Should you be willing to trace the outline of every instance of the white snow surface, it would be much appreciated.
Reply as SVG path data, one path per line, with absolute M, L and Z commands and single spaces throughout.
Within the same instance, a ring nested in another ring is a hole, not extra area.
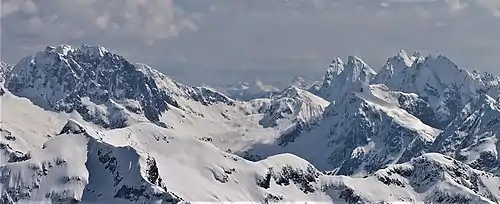
M 34 150 L 31 158 L 25 161 L 6 164 L 0 167 L 3 176 L 7 176 L 8 180 L 0 185 L 0 193 L 15 192 L 21 195 L 19 201 L 57 202 L 71 200 L 86 202 L 127 203 L 143 203 L 175 201 L 208 202 L 256 202 L 273 201 L 270 197 L 275 196 L 280 202 L 296 202 L 301 201 L 334 203 L 354 199 L 364 202 L 410 202 L 435 201 L 439 199 L 452 199 L 447 196 L 450 192 L 468 201 L 482 203 L 493 203 L 498 200 L 498 179 L 487 173 L 474 170 L 466 165 L 439 154 L 427 154 L 402 164 L 391 165 L 366 178 L 351 178 L 343 176 L 328 176 L 318 171 L 307 161 L 291 154 L 279 154 L 257 162 L 251 162 L 234 155 L 223 152 L 209 142 L 190 137 L 170 135 L 167 130 L 150 123 L 140 123 L 121 129 L 101 131 L 83 127 L 86 132 L 81 133 L 73 132 L 79 129 L 78 122 L 70 121 L 72 129 L 47 141 L 41 149 Z M 462 172 L 475 181 L 460 180 L 456 177 L 457 171 Z M 124 193 L 123 188 L 140 190 L 142 194 L 138 195 Z M 468 189 L 466 185 L 480 185 L 477 190 Z M 157 176 L 152 176 L 151 171 L 158 172 Z
M 444 56 L 423 58 L 417 53 L 409 57 L 403 50 L 390 60 L 379 74 L 359 58 L 351 55 L 345 64 L 337 57 L 330 66 L 320 89 L 312 93 L 293 85 L 281 91 L 256 82 L 244 90 L 250 96 L 247 101 L 234 100 L 211 88 L 185 86 L 144 64 L 134 64 L 102 47 L 85 45 L 77 48 L 67 45 L 47 48 L 34 56 L 25 58 L 13 68 L 0 84 L 0 203 L 68 203 L 72 202 L 95 203 L 184 203 L 188 202 L 325 203 L 500 203 L 500 198 L 498 116 L 500 110 L 496 96 L 500 82 L 499 77 L 459 69 Z M 439 121 L 452 120 L 442 131 Z M 459 87 L 454 96 L 450 97 L 450 87 Z M 450 99 L 460 99 L 455 106 L 449 104 Z M 97 77 L 88 81 L 86 73 Z M 257 96 L 263 92 L 272 96 Z M 111 85 L 101 80 L 114 81 Z

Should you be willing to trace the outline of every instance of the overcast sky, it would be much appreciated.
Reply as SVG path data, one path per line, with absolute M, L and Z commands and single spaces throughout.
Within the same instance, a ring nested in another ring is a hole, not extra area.
M 257 77 L 268 82 L 286 82 L 296 75 L 307 77 L 320 77 L 331 60 L 337 55 L 344 59 L 349 55 L 357 55 L 364 59 L 375 69 L 379 69 L 389 56 L 393 56 L 402 48 L 408 52 L 441 53 L 452 59 L 461 67 L 491 72 L 500 76 L 500 0 L 278 0 L 84 0 L 1 0 L 1 59 L 9 63 L 16 63 L 21 57 L 32 54 L 48 45 L 70 44 L 78 46 L 82 43 L 98 44 L 127 57 L 132 61 L 146 63 L 182 82 L 192 84 L 213 84 Z

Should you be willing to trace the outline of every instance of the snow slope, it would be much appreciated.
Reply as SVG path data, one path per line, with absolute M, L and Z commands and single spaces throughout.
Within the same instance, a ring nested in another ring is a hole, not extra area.
M 34 149 L 40 148 L 42 144 L 48 140 L 53 134 L 57 132 L 70 116 L 66 114 L 60 114 L 48 111 L 34 105 L 27 99 L 17 97 L 13 95 L 0 84 L 0 89 L 4 90 L 4 94 L 0 95 L 0 129 L 1 133 L 0 146 L 0 164 L 4 164 L 9 160 L 14 161 L 22 158 L 25 154 Z
M 273 99 L 258 99 L 248 102 L 236 101 L 210 88 L 185 86 L 173 80 L 144 64 L 133 64 L 121 56 L 108 51 L 103 47 L 86 45 L 76 48 L 66 45 L 56 47 L 48 47 L 34 55 L 23 59 L 13 68 L 12 77 L 6 82 L 6 88 L 15 96 L 28 99 L 35 105 L 49 111 L 60 112 L 64 115 L 71 114 L 94 126 L 110 129 L 124 127 L 137 123 L 148 121 L 169 129 L 174 134 L 189 135 L 195 137 L 202 135 L 207 140 L 211 140 L 221 149 L 243 154 L 252 144 L 265 144 L 275 142 L 280 132 L 290 130 L 320 117 L 329 103 L 305 91 L 293 87 L 277 94 Z M 292 112 L 290 116 L 280 112 L 288 108 Z M 260 82 L 256 82 L 256 87 L 265 87 Z M 254 93 L 259 92 L 253 89 L 246 90 Z
M 499 121 L 500 115 L 500 103 L 489 96 L 482 95 L 470 103 L 464 108 L 460 114 L 445 130 L 437 139 L 430 151 L 439 152 L 453 157 L 459 160 L 469 164 L 475 168 L 500 174 L 500 125 Z
M 438 128 L 443 128 L 454 119 L 464 106 L 472 99 L 479 94 L 486 93 L 494 97 L 498 97 L 498 84 L 500 81 L 498 77 L 493 77 L 486 73 L 482 75 L 476 72 L 471 73 L 464 69 L 458 68 L 458 66 L 445 56 L 412 57 L 413 63 L 409 62 L 409 58 L 404 51 L 398 54 L 398 56 L 390 58 L 380 72 L 374 78 L 370 84 L 384 84 L 392 90 L 418 94 L 421 98 L 425 98 L 427 102 L 433 109 L 439 122 Z
M 144 64 L 132 64 L 121 56 L 107 51 L 104 47 L 83 45 L 79 48 L 63 45 L 56 47 L 49 47 L 33 56 L 26 57 L 16 64 L 5 87 L 17 96 L 29 98 L 36 105 L 52 111 L 77 112 L 86 120 L 107 128 L 123 127 L 135 122 L 146 120 L 157 123 L 163 112 L 174 108 L 187 109 L 179 101 L 184 99 L 196 101 L 204 105 L 209 105 L 217 102 L 230 104 L 234 101 L 219 93 L 209 89 L 184 86 L 172 80 L 164 75 Z
M 445 57 L 422 57 L 417 54 L 409 56 L 403 51 L 391 59 L 378 74 L 359 58 L 350 56 L 345 64 L 339 58 L 333 61 L 317 94 L 292 86 L 281 91 L 273 90 L 272 97 L 256 96 L 266 88 L 261 84 L 247 90 L 254 99 L 246 101 L 235 100 L 207 87 L 191 87 L 179 83 L 144 64 L 134 64 L 102 47 L 83 45 L 79 48 L 63 45 L 46 49 L 19 62 L 0 85 L 0 130 L 0 203 L 27 203 L 34 202 L 57 203 L 174 203 L 197 202 L 258 202 L 265 203 L 288 202 L 358 203 L 498 203 L 500 199 L 500 179 L 498 175 L 498 141 L 496 121 L 499 109 L 497 97 L 500 78 L 486 73 L 468 72 L 457 68 Z M 428 82 L 427 88 L 421 88 L 423 82 Z
M 285 152 L 290 152 L 304 158 L 322 170 L 329 170 L 342 175 L 364 175 L 371 173 L 388 164 L 405 162 L 416 156 L 423 154 L 441 131 L 425 124 L 417 118 L 398 106 L 395 101 L 389 101 L 381 96 L 381 90 L 376 87 L 366 85 L 362 92 L 352 92 L 343 100 L 328 106 L 321 119 L 313 127 L 292 135 L 284 134 L 280 138 L 287 137 L 288 142 L 263 145 L 254 145 L 251 152 L 255 154 L 262 154 L 262 156 L 272 155 Z M 314 146 L 314 150 L 308 148 Z
M 498 179 L 490 174 L 475 170 L 462 163 L 438 154 L 427 154 L 403 164 L 392 165 L 365 178 L 350 178 L 343 176 L 331 176 L 321 173 L 305 160 L 290 154 L 275 155 L 259 162 L 251 162 L 219 150 L 209 142 L 190 137 L 169 135 L 165 129 L 150 123 L 140 123 L 125 128 L 110 130 L 102 132 L 81 126 L 77 122 L 70 120 L 58 135 L 49 140 L 26 161 L 5 164 L 0 167 L 2 178 L 0 188 L 2 203 L 33 201 L 58 203 L 75 201 L 86 202 L 123 203 L 173 203 L 190 201 L 217 202 L 286 202 L 309 201 L 332 203 L 357 203 L 410 201 L 415 202 L 441 201 L 491 203 L 499 200 Z

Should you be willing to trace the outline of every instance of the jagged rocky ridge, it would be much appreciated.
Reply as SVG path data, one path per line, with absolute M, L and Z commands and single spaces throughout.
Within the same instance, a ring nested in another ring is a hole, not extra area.
M 471 99 L 479 95 L 484 93 L 496 98 L 498 95 L 500 78 L 491 75 L 487 73 L 480 74 L 476 71 L 471 73 L 464 69 L 460 69 L 456 64 L 446 57 L 441 55 L 424 57 L 418 55 L 409 58 L 404 51 L 401 51 L 398 56 L 389 59 L 383 68 L 371 82 L 373 84 L 386 84 L 391 90 L 417 94 L 429 104 L 436 114 L 436 118 L 439 122 L 435 127 L 443 129 L 452 121 Z
M 219 102 L 231 104 L 232 100 L 221 94 L 206 88 L 196 88 L 185 86 L 173 81 L 157 71 L 144 64 L 132 64 L 123 57 L 108 51 L 104 47 L 83 45 L 79 48 L 75 48 L 65 45 L 57 47 L 49 47 L 33 56 L 24 58 L 14 67 L 10 78 L 6 84 L 6 88 L 16 95 L 28 98 L 37 105 L 50 110 L 69 112 L 75 111 L 82 115 L 84 119 L 102 126 L 114 128 L 126 126 L 129 122 L 129 118 L 134 114 L 142 115 L 150 121 L 158 122 L 162 114 L 172 108 L 185 109 L 179 102 L 179 98 L 194 100 L 206 105 Z
M 279 143 L 272 145 L 256 145 L 252 151 L 256 154 L 264 154 L 271 155 L 284 152 L 291 152 L 310 161 L 318 168 L 335 172 L 335 174 L 346 175 L 360 174 L 364 175 L 369 174 L 391 163 L 400 163 L 408 161 L 413 157 L 423 154 L 432 144 L 441 131 L 425 124 L 417 118 L 398 106 L 398 96 L 390 100 L 386 97 L 391 96 L 383 85 L 362 85 L 362 91 L 357 89 L 345 95 L 343 100 L 330 104 L 323 113 L 321 121 L 316 121 L 312 127 L 298 132 L 291 141 L 285 144 Z M 305 148 L 315 146 L 315 151 Z M 282 137 L 289 136 L 283 133 Z
M 107 69 L 123 71 L 123 65 L 103 64 L 107 55 L 122 59 L 100 47 L 85 45 L 77 49 L 66 46 L 48 49 L 36 55 L 44 56 L 27 58 L 17 65 L 7 79 L 7 89 L 0 102 L 11 105 L 14 111 L 8 111 L 8 117 L 3 119 L 1 153 L 9 159 L 1 159 L 0 169 L 3 176 L 0 185 L 3 202 L 50 201 L 54 202 L 161 203 L 196 201 L 232 201 L 281 202 L 310 201 L 342 203 L 416 202 L 433 203 L 494 203 L 499 202 L 498 153 L 498 138 L 495 123 L 498 102 L 493 96 L 499 79 L 489 74 L 469 73 L 477 83 L 489 87 L 486 91 L 471 92 L 464 108 L 457 112 L 458 117 L 444 127 L 444 108 L 435 106 L 437 99 L 418 92 L 408 92 L 402 88 L 394 88 L 392 82 L 395 75 L 376 73 L 358 57 L 349 57 L 347 65 L 336 59 L 329 68 L 319 92 L 313 92 L 331 101 L 326 101 L 296 87 L 290 87 L 266 99 L 256 99 L 245 102 L 232 100 L 209 88 L 184 86 L 141 64 L 133 65 L 139 79 L 132 83 L 107 84 L 101 79 L 128 78 L 128 74 L 78 81 L 77 86 L 90 87 L 86 83 L 106 84 L 74 95 L 74 101 L 84 102 L 67 105 L 95 110 L 105 107 L 102 116 L 93 112 L 87 118 L 84 111 L 57 108 L 75 91 L 69 89 L 65 78 L 57 79 L 60 73 L 79 76 L 79 71 L 100 73 Z M 146 115 L 145 106 L 162 107 L 153 101 L 141 102 L 152 97 L 149 92 L 160 93 L 157 99 L 162 100 L 162 92 L 172 100 L 163 102 L 166 108 L 154 118 Z M 388 61 L 404 60 L 393 63 L 395 67 L 410 67 L 427 59 L 416 55 L 409 57 L 402 52 Z M 80 58 L 102 60 L 91 64 L 79 58 L 77 69 L 56 63 L 58 58 L 63 61 L 75 61 L 78 52 L 84 52 Z M 110 123 L 116 115 L 109 112 L 112 106 L 121 107 L 120 111 L 126 122 Z M 46 120 L 30 128 L 27 124 L 35 118 L 23 119 L 31 111 Z M 111 92 L 107 103 L 99 100 L 100 92 Z M 247 149 L 245 157 L 256 161 L 252 162 L 232 154 Z M 136 82 L 145 83 L 146 89 L 131 88 Z M 76 150 L 82 153 L 68 159 L 68 152 Z M 138 91 L 131 96 L 123 93 L 124 89 Z M 44 79 L 27 85 L 21 84 L 37 78 Z M 31 167 L 40 166 L 41 171 L 27 170 Z M 71 119 L 64 125 L 56 121 L 67 121 L 68 115 Z M 302 159 L 284 152 L 289 152 L 309 160 Z M 28 58 L 30 66 L 22 66 Z M 419 72 L 409 69 L 407 73 Z
M 349 57 L 347 65 L 337 58 L 328 69 L 322 86 L 316 94 L 331 101 L 317 127 L 294 136 L 296 143 L 276 150 L 267 150 L 277 148 L 272 145 L 257 145 L 254 152 L 264 152 L 270 155 L 280 152 L 292 152 L 311 161 L 319 168 L 334 171 L 338 174 L 350 175 L 362 172 L 372 172 L 389 163 L 398 163 L 407 161 L 412 157 L 428 152 L 440 151 L 444 153 L 443 140 L 455 143 L 453 156 L 461 161 L 468 162 L 458 156 L 462 148 L 487 148 L 483 153 L 484 159 L 474 162 L 477 168 L 485 170 L 496 171 L 498 146 L 497 130 L 491 131 L 486 125 L 464 132 L 460 126 L 466 126 L 471 120 L 463 121 L 475 111 L 480 113 L 473 114 L 477 121 L 485 120 L 483 110 L 475 106 L 465 104 L 475 101 L 483 94 L 497 95 L 500 78 L 487 73 L 480 74 L 476 71 L 471 73 L 459 68 L 444 56 L 421 57 L 417 52 L 409 58 L 402 49 L 399 54 L 389 59 L 381 72 L 375 74 L 363 61 L 356 57 Z M 312 153 L 301 149 L 311 144 L 319 145 L 323 154 Z M 449 121 L 461 114 L 454 122 Z M 435 94 L 430 94 L 430 89 L 435 90 Z M 492 120 L 489 125 L 494 125 L 494 116 Z M 325 159 L 325 152 L 331 156 Z M 480 144 L 488 143 L 488 148 Z M 329 141 L 328 145 L 324 145 L 324 141 Z M 491 103 L 498 101 L 492 98 Z M 438 135 L 440 139 L 434 142 Z M 455 76 L 458 81 L 453 81 Z M 428 88 L 432 86 L 440 88 Z
M 500 149 L 500 103 L 496 100 L 487 95 L 481 95 L 469 103 L 455 119 L 436 140 L 430 151 L 442 153 L 453 157 L 472 166 L 474 168 L 495 173 L 500 175 L 500 159 L 499 155 Z
M 323 83 L 319 90 L 313 93 L 329 101 L 338 101 L 354 90 L 361 89 L 360 85 L 368 84 L 373 77 L 377 74 L 371 67 L 358 57 L 354 56 L 348 56 L 348 62 L 345 64 L 338 58 L 334 60 L 327 70 Z

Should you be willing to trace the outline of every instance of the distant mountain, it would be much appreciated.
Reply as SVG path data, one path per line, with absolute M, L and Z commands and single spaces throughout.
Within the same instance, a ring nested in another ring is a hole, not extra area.
M 233 85 L 216 86 L 216 89 L 227 95 L 231 98 L 238 100 L 247 101 L 260 98 L 271 98 L 275 94 L 279 93 L 279 89 L 270 85 L 266 85 L 257 78 L 255 78 L 252 83 L 246 82 L 241 82 L 237 84 Z
M 290 86 L 292 86 L 305 90 L 314 89 L 313 86 L 314 86 L 319 83 L 318 82 L 318 81 L 304 79 L 304 78 L 299 76 L 295 76 L 292 80 Z

